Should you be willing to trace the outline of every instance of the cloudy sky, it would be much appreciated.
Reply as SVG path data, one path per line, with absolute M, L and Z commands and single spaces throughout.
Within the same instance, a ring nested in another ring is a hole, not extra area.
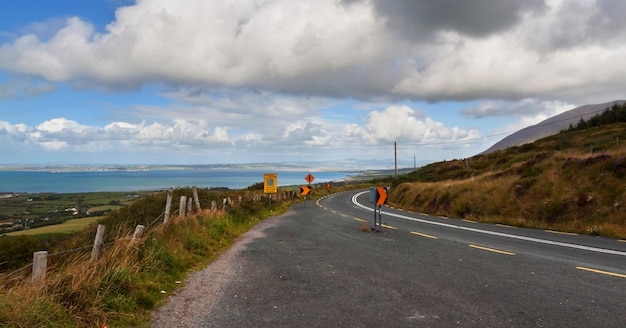
M 362 159 L 365 167 L 369 160 L 392 160 L 395 140 L 400 163 L 463 158 L 479 153 L 510 133 L 577 106 L 626 98 L 626 1 L 618 0 L 437 0 L 136 0 L 22 0 L 2 3 L 0 21 L 0 165 L 25 164 L 197 164 Z

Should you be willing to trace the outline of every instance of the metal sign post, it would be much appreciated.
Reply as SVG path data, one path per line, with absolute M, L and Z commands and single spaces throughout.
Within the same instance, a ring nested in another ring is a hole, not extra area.
M 269 173 L 271 174 L 264 174 L 264 193 L 268 193 L 269 195 L 269 207 L 271 211 L 271 206 L 272 194 L 277 192 L 277 174 L 273 173 Z
M 382 206 L 386 201 L 387 196 L 386 189 L 382 187 L 371 187 L 369 195 L 370 202 L 374 204 L 374 225 L 373 230 L 377 231 L 381 231 L 382 223 Z

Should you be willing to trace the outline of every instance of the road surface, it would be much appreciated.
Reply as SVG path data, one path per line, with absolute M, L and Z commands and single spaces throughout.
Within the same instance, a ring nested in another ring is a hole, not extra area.
M 257 327 L 626 327 L 626 241 L 476 223 L 400 211 L 382 206 L 382 232 L 372 232 L 373 216 L 367 193 L 346 192 L 331 195 L 320 200 L 297 204 L 284 215 L 270 219 L 254 229 L 215 263 L 190 278 L 185 287 L 172 297 L 172 301 L 155 314 L 153 327 Z

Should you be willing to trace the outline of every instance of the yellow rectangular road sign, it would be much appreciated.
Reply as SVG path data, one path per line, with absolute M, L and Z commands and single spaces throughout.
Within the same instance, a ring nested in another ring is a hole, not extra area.
M 277 174 L 273 173 L 271 174 L 264 174 L 264 192 L 267 193 L 277 193 Z

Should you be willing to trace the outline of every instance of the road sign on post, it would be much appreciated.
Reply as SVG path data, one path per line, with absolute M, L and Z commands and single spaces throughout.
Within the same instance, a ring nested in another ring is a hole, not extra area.
M 305 178 L 306 181 L 310 184 L 314 181 L 314 177 L 310 172 Z
M 273 174 L 264 174 L 264 192 L 267 193 L 276 193 L 277 191 L 277 174 L 271 173 Z
M 309 194 L 310 192 L 310 188 L 307 186 L 301 186 L 300 190 L 301 196 L 305 196 Z
M 264 191 L 265 193 L 269 193 L 269 207 L 271 210 L 272 204 L 271 206 L 272 196 L 273 193 L 277 193 L 277 174 L 273 173 L 270 174 L 264 174 Z
M 370 187 L 369 192 L 369 201 L 374 204 L 374 226 L 373 230 L 380 231 L 380 227 L 382 226 L 382 221 L 381 208 L 383 204 L 385 204 L 387 197 L 386 188 L 382 187 Z
M 378 187 L 376 188 L 378 196 L 377 199 L 376 204 L 380 206 L 381 205 L 385 204 L 387 197 L 386 189 L 382 187 Z

